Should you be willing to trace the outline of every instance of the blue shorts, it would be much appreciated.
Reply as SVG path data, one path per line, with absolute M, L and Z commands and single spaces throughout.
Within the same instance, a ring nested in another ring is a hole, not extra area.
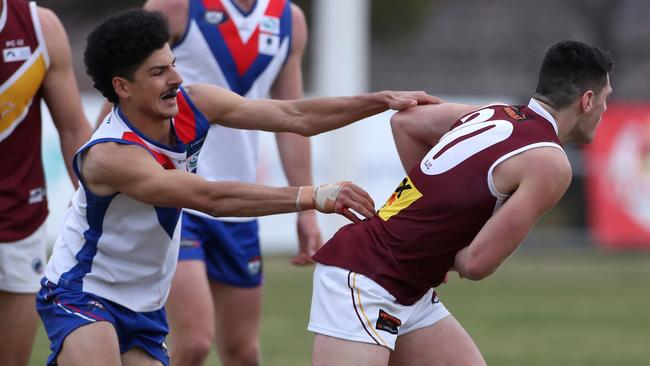
M 183 213 L 179 260 L 201 260 L 205 262 L 208 276 L 211 280 L 238 287 L 250 288 L 259 286 L 262 282 L 262 263 L 258 232 L 258 221 L 238 222 L 227 222 Z
M 81 326 L 100 321 L 108 321 L 114 326 L 119 340 L 120 353 L 124 353 L 137 346 L 166 366 L 170 365 L 169 356 L 164 341 L 168 331 L 168 326 L 164 309 L 150 312 L 135 312 L 117 304 L 99 297 L 82 292 L 65 289 L 43 278 L 41 282 L 42 287 L 36 298 L 36 307 L 51 343 L 50 348 L 52 352 L 47 361 L 47 365 L 56 365 L 56 359 L 68 334 Z

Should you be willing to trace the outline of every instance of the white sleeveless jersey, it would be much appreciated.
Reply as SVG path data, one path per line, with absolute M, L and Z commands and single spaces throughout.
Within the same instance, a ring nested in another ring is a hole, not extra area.
M 178 99 L 179 113 L 172 123 L 177 142 L 174 147 L 163 145 L 149 139 L 130 124 L 119 108 L 113 109 L 90 139 L 75 155 L 74 167 L 81 184 L 73 196 L 72 203 L 65 217 L 63 227 L 54 247 L 45 275 L 48 280 L 63 287 L 96 295 L 138 312 L 154 311 L 162 308 L 167 298 L 178 256 L 180 233 L 180 209 L 173 207 L 156 207 L 138 201 L 120 192 L 106 196 L 95 195 L 87 189 L 80 173 L 82 153 L 92 146 L 106 142 L 137 145 L 145 149 L 166 169 L 177 169 L 190 170 L 208 130 L 208 122 L 193 105 L 181 89 Z
M 207 83 L 223 87 L 247 98 L 267 98 L 271 87 L 289 55 L 291 43 L 291 15 L 290 2 L 285 0 L 257 0 L 250 12 L 243 12 L 232 0 L 189 0 L 189 23 L 183 37 L 173 48 L 176 59 L 176 68 L 182 76 L 185 84 Z M 242 130 L 212 125 L 199 159 L 197 173 L 209 180 L 238 181 L 253 183 L 257 181 L 257 166 L 258 132 Z M 224 218 L 230 221 L 247 221 L 251 218 Z M 191 211 L 197 215 L 208 216 L 199 212 Z

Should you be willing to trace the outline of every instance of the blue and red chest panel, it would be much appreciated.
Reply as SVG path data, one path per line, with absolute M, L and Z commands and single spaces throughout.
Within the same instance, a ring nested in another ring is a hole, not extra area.
M 147 150 L 158 163 L 165 169 L 179 169 L 192 172 L 196 170 L 196 162 L 201 148 L 210 126 L 208 121 L 192 102 L 185 90 L 181 87 L 177 97 L 179 112 L 171 122 L 174 143 L 170 145 L 163 144 L 148 137 L 137 129 L 135 125 L 127 118 L 119 107 L 114 108 L 101 124 L 87 143 L 75 154 L 73 166 L 76 174 L 85 188 L 85 182 L 81 173 L 81 159 L 82 153 L 94 145 L 107 142 L 115 142 L 121 144 L 137 145 Z M 171 237 L 176 227 L 180 213 L 180 208 L 172 207 L 154 207 L 159 223 Z M 88 202 L 105 201 L 105 198 L 95 196 L 91 191 L 85 189 Z M 93 206 L 89 204 L 89 212 Z
M 175 46 L 174 51 L 177 57 L 177 64 L 183 64 L 184 53 L 198 52 L 192 44 L 179 47 L 185 43 L 196 43 L 192 34 L 198 28 L 219 69 L 214 72 L 221 72 L 228 85 L 221 85 L 241 95 L 246 95 L 260 75 L 264 73 L 274 58 L 281 57 L 282 64 L 286 61 L 291 38 L 291 13 L 290 2 L 286 0 L 258 0 L 250 11 L 245 12 L 230 0 L 191 0 L 189 25 L 185 35 Z M 193 54 L 191 65 L 201 64 L 204 55 Z M 207 80 L 195 80 L 191 75 L 189 80 L 182 71 L 186 83 L 205 82 Z
M 184 169 L 190 172 L 195 172 L 198 155 L 207 134 L 210 124 L 200 111 L 196 108 L 189 98 L 182 86 L 177 97 L 177 102 L 179 110 L 178 114 L 173 118 L 173 133 L 177 142 L 174 147 L 166 146 L 148 139 L 137 131 L 128 121 L 119 109 L 117 112 L 123 121 L 131 128 L 122 132 L 121 139 L 138 144 L 146 149 L 164 169 Z M 185 153 L 185 157 L 180 159 L 176 156 L 170 158 L 170 155 L 182 154 Z M 171 154 L 166 154 L 167 149 Z

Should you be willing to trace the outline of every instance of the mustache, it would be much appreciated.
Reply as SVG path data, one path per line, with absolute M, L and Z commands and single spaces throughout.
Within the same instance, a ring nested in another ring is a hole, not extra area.
M 168 90 L 164 93 L 162 94 L 161 98 L 165 100 L 169 99 L 174 98 L 176 97 L 179 91 L 179 87 L 175 87 Z

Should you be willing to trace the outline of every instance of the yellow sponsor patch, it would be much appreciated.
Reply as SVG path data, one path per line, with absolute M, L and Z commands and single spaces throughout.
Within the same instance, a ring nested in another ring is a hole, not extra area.
M 411 181 L 409 177 L 403 178 L 403 180 L 386 202 L 378 211 L 378 215 L 385 221 L 397 214 L 402 210 L 410 206 L 414 202 L 419 199 L 422 195 Z
M 1 134 L 14 128 L 16 124 L 20 123 L 26 115 L 34 97 L 37 93 L 41 85 L 47 71 L 45 60 L 42 54 L 33 54 L 31 58 L 17 70 L 13 76 L 0 86 L 0 134 Z

